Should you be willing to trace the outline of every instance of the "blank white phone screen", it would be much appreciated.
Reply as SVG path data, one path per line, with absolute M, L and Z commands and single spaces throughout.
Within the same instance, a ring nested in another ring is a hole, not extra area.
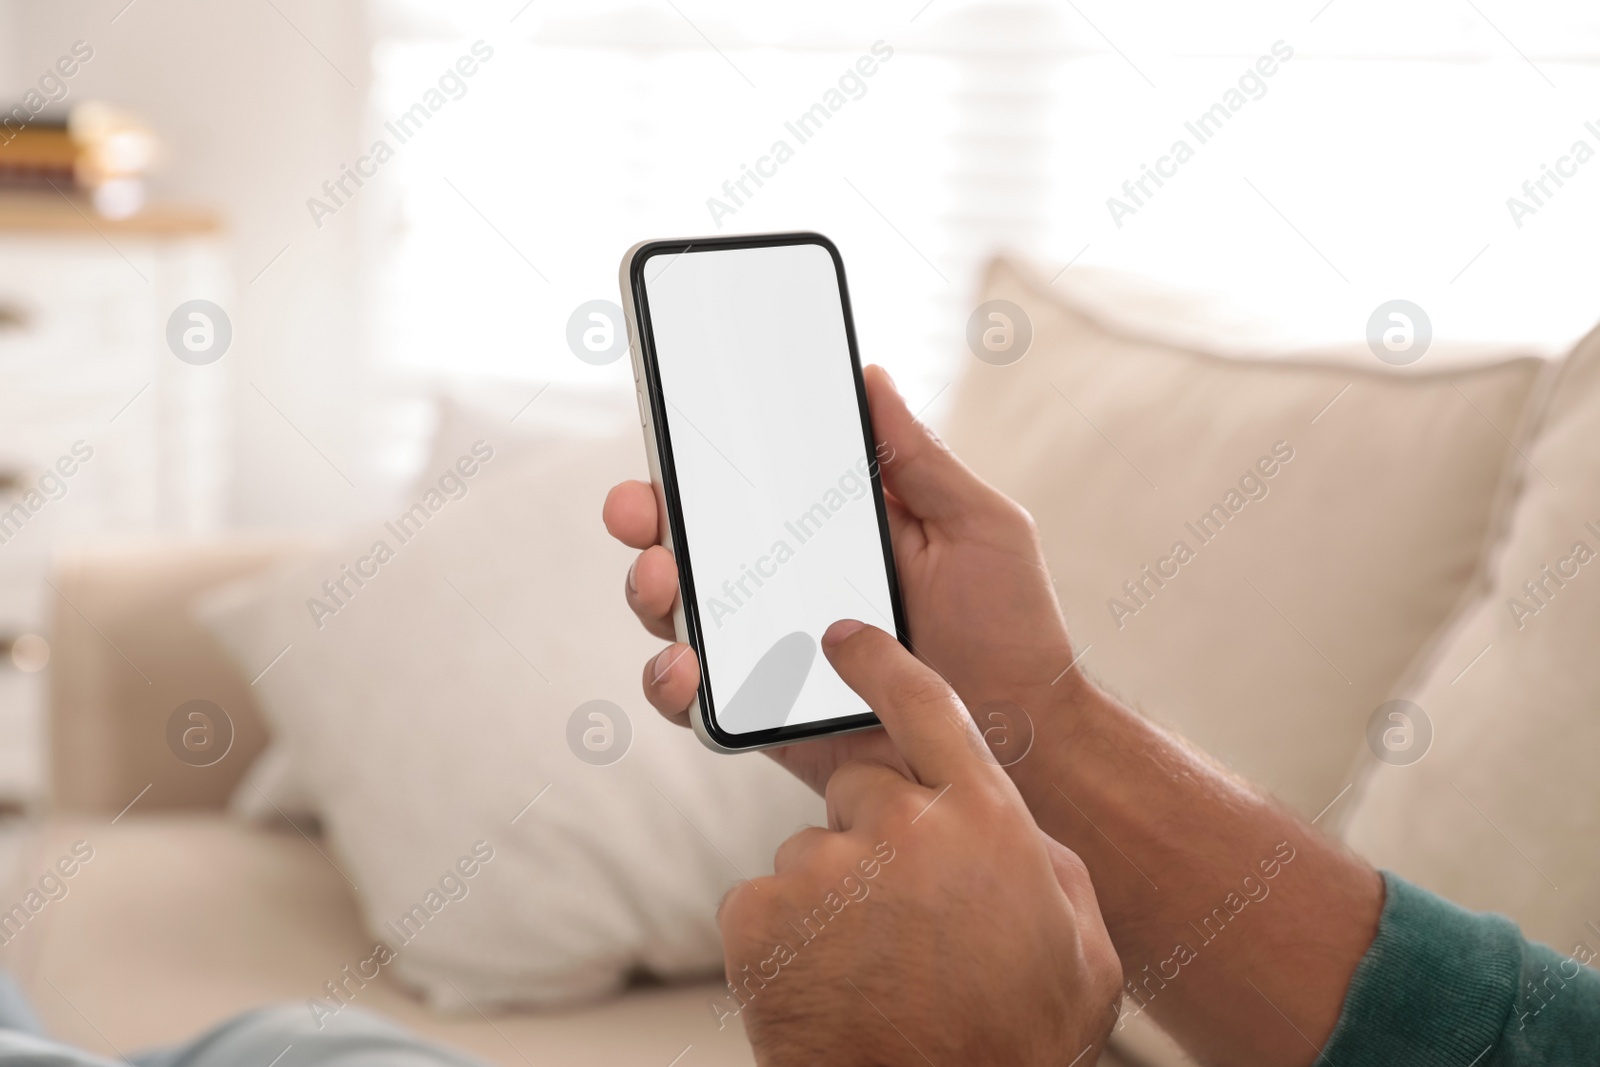
M 831 253 L 820 244 L 802 244 L 655 254 L 642 271 L 700 624 L 715 723 L 735 735 L 862 714 L 871 710 L 839 678 L 820 651 L 820 636 L 833 621 L 850 618 L 895 630 L 884 553 L 849 349 L 839 280 Z

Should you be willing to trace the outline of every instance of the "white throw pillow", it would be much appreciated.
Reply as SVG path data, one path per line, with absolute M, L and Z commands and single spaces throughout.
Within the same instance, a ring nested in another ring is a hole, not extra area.
M 1436 352 L 1402 374 L 1382 366 L 1370 353 L 1330 352 L 1265 362 L 1231 360 L 1107 326 L 1057 293 L 1045 277 L 1006 259 L 992 264 L 979 300 L 1010 300 L 1031 320 L 1032 345 L 1018 362 L 997 366 L 969 358 L 945 437 L 959 456 L 1032 511 L 1085 670 L 1310 818 L 1348 786 L 1349 758 L 1370 714 L 1461 599 L 1480 563 L 1542 361 L 1518 357 L 1475 368 L 1429 371 Z
M 1532 468 L 1490 571 L 1492 586 L 1460 619 L 1407 698 L 1421 708 L 1432 733 L 1432 745 L 1417 762 L 1398 765 L 1361 753 L 1373 773 L 1346 829 L 1347 840 L 1369 859 L 1473 909 L 1500 911 L 1518 922 L 1528 935 L 1566 952 L 1580 942 L 1600 953 L 1600 795 L 1595 766 L 1600 757 L 1600 408 L 1600 334 L 1599 329 L 1581 342 L 1562 370 L 1547 420 L 1527 454 Z
M 626 430 L 588 441 L 530 435 L 500 418 L 477 420 L 456 406 L 446 411 L 437 451 L 406 504 L 331 552 L 273 574 L 255 598 L 219 597 L 201 611 L 233 655 L 243 663 L 263 662 L 290 648 L 256 686 L 275 735 L 313 795 L 327 831 L 330 857 L 354 887 L 371 934 L 395 950 L 392 962 L 377 961 L 444 1007 L 553 1003 L 598 996 L 617 988 L 637 969 L 664 976 L 716 972 L 723 959 L 713 913 L 721 894 L 742 877 L 768 872 L 776 844 L 798 827 L 823 818 L 821 801 L 764 756 L 716 756 L 645 705 L 638 684 L 643 661 L 662 643 L 643 634 L 620 595 L 631 553 L 605 535 L 600 506 L 611 483 L 645 472 L 637 419 L 619 418 Z M 605 740 L 607 722 L 573 714 L 595 699 L 614 702 L 624 713 L 606 712 L 614 746 L 631 729 L 625 757 L 595 766 L 576 755 Z
M 432 478 L 487 434 L 496 439 L 497 462 L 474 477 L 491 481 L 498 472 L 515 469 L 527 458 L 546 455 L 587 442 L 592 444 L 624 435 L 636 414 L 628 393 L 552 384 L 541 386 L 492 382 L 470 388 L 465 386 L 439 396 L 428 458 L 402 498 L 409 503 L 425 492 Z M 248 822 L 271 824 L 285 820 L 315 826 L 317 818 L 316 800 L 285 746 L 274 738 L 255 760 L 230 797 L 229 813 Z M 267 596 L 273 575 L 269 572 L 233 582 L 196 599 L 213 613 L 242 608 Z M 287 556 L 286 561 L 297 561 L 313 553 L 309 550 Z M 501 420 L 494 413 L 502 410 L 511 414 Z
M 318 827 L 318 809 L 316 799 L 304 775 L 298 772 L 288 746 L 274 738 L 252 762 L 229 799 L 228 811 L 233 817 L 251 823 L 270 825 L 287 822 L 300 827 Z M 199 617 L 203 623 L 225 609 L 221 606 L 230 598 L 242 606 L 267 594 L 262 585 L 252 580 L 231 587 L 215 599 L 202 596 Z

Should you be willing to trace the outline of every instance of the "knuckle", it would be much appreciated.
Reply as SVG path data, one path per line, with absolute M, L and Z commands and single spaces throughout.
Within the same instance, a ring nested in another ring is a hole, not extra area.
M 850 761 L 835 769 L 824 786 L 824 800 L 827 810 L 832 813 L 838 810 L 841 803 L 843 791 L 849 781 L 859 773 L 856 767 L 856 761 Z
M 1063 874 L 1079 885 L 1092 886 L 1092 880 L 1087 866 L 1078 854 L 1070 849 L 1063 847 L 1055 853 L 1054 862 L 1061 868 Z
M 829 885 L 835 881 L 841 871 L 846 871 L 855 864 L 860 845 L 841 833 L 827 833 L 826 837 L 820 840 L 810 857 L 808 874 L 812 875 Z
M 848 851 L 840 840 L 819 840 L 813 844 L 793 868 L 785 872 L 789 890 L 799 899 L 806 899 L 823 894 L 839 876 L 841 869 L 849 865 Z M 843 835 L 831 835 L 837 839 Z
M 883 804 L 883 818 L 890 829 L 902 829 L 907 827 L 925 813 L 935 794 L 920 787 L 909 786 L 898 790 Z
M 1103 927 L 1088 934 L 1090 942 L 1085 951 L 1086 961 L 1099 994 L 1098 999 L 1102 1002 L 1117 1003 L 1123 991 L 1124 973 L 1122 963 L 1109 936 Z
M 1062 845 L 1059 853 L 1064 864 L 1076 877 L 1081 878 L 1087 885 L 1091 881 L 1088 867 L 1077 851 L 1064 845 Z
M 819 836 L 828 832 L 817 826 L 807 826 L 793 833 L 779 845 L 776 854 L 776 859 L 797 862 L 821 843 Z
M 725 937 L 732 939 L 756 936 L 767 924 L 771 908 L 769 901 L 777 899 L 778 880 L 772 876 L 738 882 L 724 894 L 717 912 L 717 921 Z
M 1006 827 L 1030 836 L 1038 831 L 1031 825 L 1019 825 L 1016 816 L 1016 808 L 1006 780 L 992 780 L 980 778 L 966 787 L 969 794 L 965 799 L 967 808 L 987 824 L 996 827 Z
M 931 714 L 950 709 L 954 697 L 946 683 L 924 670 L 917 670 L 902 675 L 892 683 L 888 696 L 894 705 L 923 714 Z
M 825 800 L 831 807 L 840 801 L 845 790 L 853 786 L 860 778 L 878 773 L 889 765 L 880 760 L 860 758 L 841 763 L 829 777 L 824 789 Z
M 1031 545 L 1037 546 L 1040 541 L 1040 529 L 1032 513 L 1022 505 L 1002 495 L 1001 511 L 1002 515 L 1002 523 L 1016 532 L 1022 540 Z

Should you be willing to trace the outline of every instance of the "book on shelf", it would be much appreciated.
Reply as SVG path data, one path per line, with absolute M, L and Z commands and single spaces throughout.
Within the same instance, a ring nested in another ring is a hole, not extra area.
M 0 185 L 74 184 L 80 149 L 73 139 L 65 122 L 54 123 L 36 123 L 19 130 L 7 130 L 8 138 L 0 134 Z

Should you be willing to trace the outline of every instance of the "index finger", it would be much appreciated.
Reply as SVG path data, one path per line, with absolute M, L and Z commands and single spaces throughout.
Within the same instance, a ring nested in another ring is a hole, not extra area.
M 822 638 L 823 651 L 842 680 L 861 696 L 878 716 L 919 784 L 937 787 L 968 777 L 987 774 L 992 768 L 976 755 L 982 745 L 967 710 L 946 681 L 885 631 L 854 620 L 842 620 L 831 625 Z
M 659 540 L 658 512 L 655 492 L 648 482 L 629 480 L 618 484 L 609 491 L 603 507 L 603 520 L 607 530 L 614 537 L 630 547 L 641 550 L 657 544 Z

